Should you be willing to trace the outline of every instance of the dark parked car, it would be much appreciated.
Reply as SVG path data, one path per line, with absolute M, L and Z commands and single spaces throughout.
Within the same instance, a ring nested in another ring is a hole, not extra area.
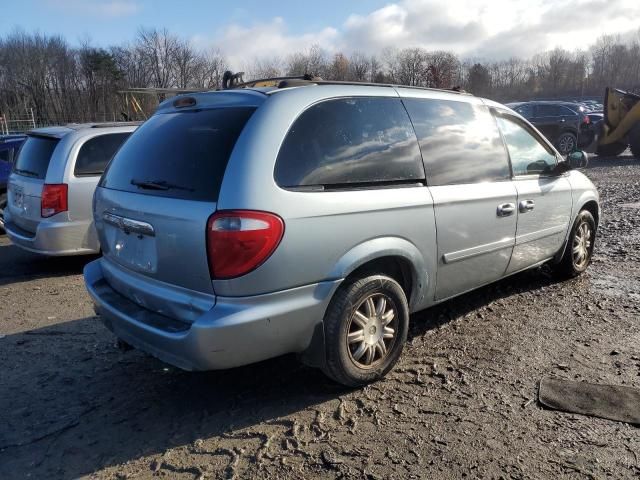
M 590 124 L 590 120 L 586 113 L 581 112 L 580 106 L 574 103 L 558 101 L 534 101 L 530 102 L 514 103 L 508 105 L 528 120 L 542 132 L 557 148 L 561 154 L 566 155 L 580 147 L 587 146 L 593 139 Z
M 26 138 L 24 135 L 2 135 L 0 138 L 0 230 L 4 230 L 4 212 L 7 202 L 7 181 L 12 168 L 13 161 L 20 147 Z

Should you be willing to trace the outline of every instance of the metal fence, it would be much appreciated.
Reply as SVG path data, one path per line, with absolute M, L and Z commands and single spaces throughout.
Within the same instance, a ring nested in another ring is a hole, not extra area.
M 7 114 L 0 116 L 0 134 L 18 133 L 22 133 L 37 127 L 37 125 L 33 111 L 34 110 L 30 109 L 26 114 L 16 115 Z
M 125 120 L 113 113 L 99 114 L 93 115 L 89 118 L 52 118 L 42 119 L 35 116 L 33 110 L 29 109 L 26 113 L 19 114 L 11 113 L 0 114 L 0 135 L 7 134 L 24 133 L 35 128 L 64 125 L 73 123 L 108 122 L 116 122 Z

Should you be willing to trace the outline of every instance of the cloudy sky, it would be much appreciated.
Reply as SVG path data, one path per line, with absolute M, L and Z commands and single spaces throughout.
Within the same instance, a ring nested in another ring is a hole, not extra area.
M 299 0 L 264 1 L 174 0 L 23 0 L 8 2 L 1 8 L 0 35 L 17 27 L 49 33 L 62 33 L 72 44 L 89 37 L 95 45 L 108 45 L 132 39 L 138 27 L 165 27 L 201 46 L 217 46 L 227 54 L 232 64 L 256 57 L 282 57 L 294 50 L 300 50 L 317 43 L 330 52 L 375 52 L 387 47 L 421 46 L 430 49 L 447 49 L 466 57 L 501 59 L 516 55 L 526 57 L 557 46 L 568 48 L 587 48 L 601 34 L 637 35 L 640 24 L 640 0 L 398 0 L 394 2 L 375 0 L 325 0 L 310 2 Z

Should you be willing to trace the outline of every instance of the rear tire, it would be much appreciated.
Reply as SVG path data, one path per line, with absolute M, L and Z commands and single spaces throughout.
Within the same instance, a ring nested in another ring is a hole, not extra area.
M 5 193 L 0 193 L 0 231 L 4 232 L 4 210 L 6 209 L 7 205 L 7 194 Z
M 570 132 L 563 132 L 558 138 L 556 142 L 557 147 L 559 152 L 563 155 L 567 155 L 576 150 L 577 146 L 577 136 Z
M 629 134 L 630 146 L 631 151 L 634 156 L 636 160 L 640 160 L 640 121 L 631 129 Z
M 598 156 L 611 157 L 618 156 L 627 149 L 628 145 L 624 143 L 620 142 L 613 142 L 613 143 L 602 145 L 598 145 L 596 152 Z
M 409 318 L 409 310 L 406 296 L 401 286 L 393 279 L 385 275 L 370 275 L 342 285 L 332 299 L 325 315 L 324 322 L 326 354 L 326 361 L 323 370 L 325 374 L 335 381 L 349 387 L 359 387 L 381 379 L 397 362 L 402 352 L 407 337 Z
M 578 215 L 571 230 L 562 259 L 558 264 L 553 267 L 554 273 L 561 278 L 572 278 L 584 273 L 591 262 L 595 242 L 596 228 L 596 224 L 593 215 L 587 210 L 582 210 Z

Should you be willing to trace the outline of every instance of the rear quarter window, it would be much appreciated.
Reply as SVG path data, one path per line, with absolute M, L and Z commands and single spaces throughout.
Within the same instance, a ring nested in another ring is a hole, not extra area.
M 101 135 L 88 140 L 81 146 L 76 159 L 74 170 L 74 176 L 101 176 L 107 165 L 116 152 L 131 133 L 126 133 L 114 133 Z
M 151 195 L 201 201 L 217 201 L 222 179 L 233 148 L 242 130 L 256 108 L 250 107 L 228 107 L 204 110 L 192 110 L 156 114 L 137 129 L 118 151 L 103 175 L 100 185 L 105 188 Z
M 32 135 L 28 137 L 22 146 L 15 161 L 13 171 L 20 175 L 41 179 L 45 178 L 52 155 L 59 141 L 59 138 Z
M 424 160 L 427 174 L 427 183 L 432 186 L 500 181 L 511 178 L 508 156 L 494 118 L 485 106 L 459 101 L 409 98 L 404 101 L 416 131 Z
M 344 98 L 327 100 L 310 107 L 301 114 L 287 134 L 277 158 L 274 175 L 277 184 L 284 188 L 291 188 L 316 186 L 324 188 L 342 188 L 352 186 L 366 186 L 387 183 L 417 182 L 424 179 L 424 172 L 416 137 L 406 111 L 398 98 Z

